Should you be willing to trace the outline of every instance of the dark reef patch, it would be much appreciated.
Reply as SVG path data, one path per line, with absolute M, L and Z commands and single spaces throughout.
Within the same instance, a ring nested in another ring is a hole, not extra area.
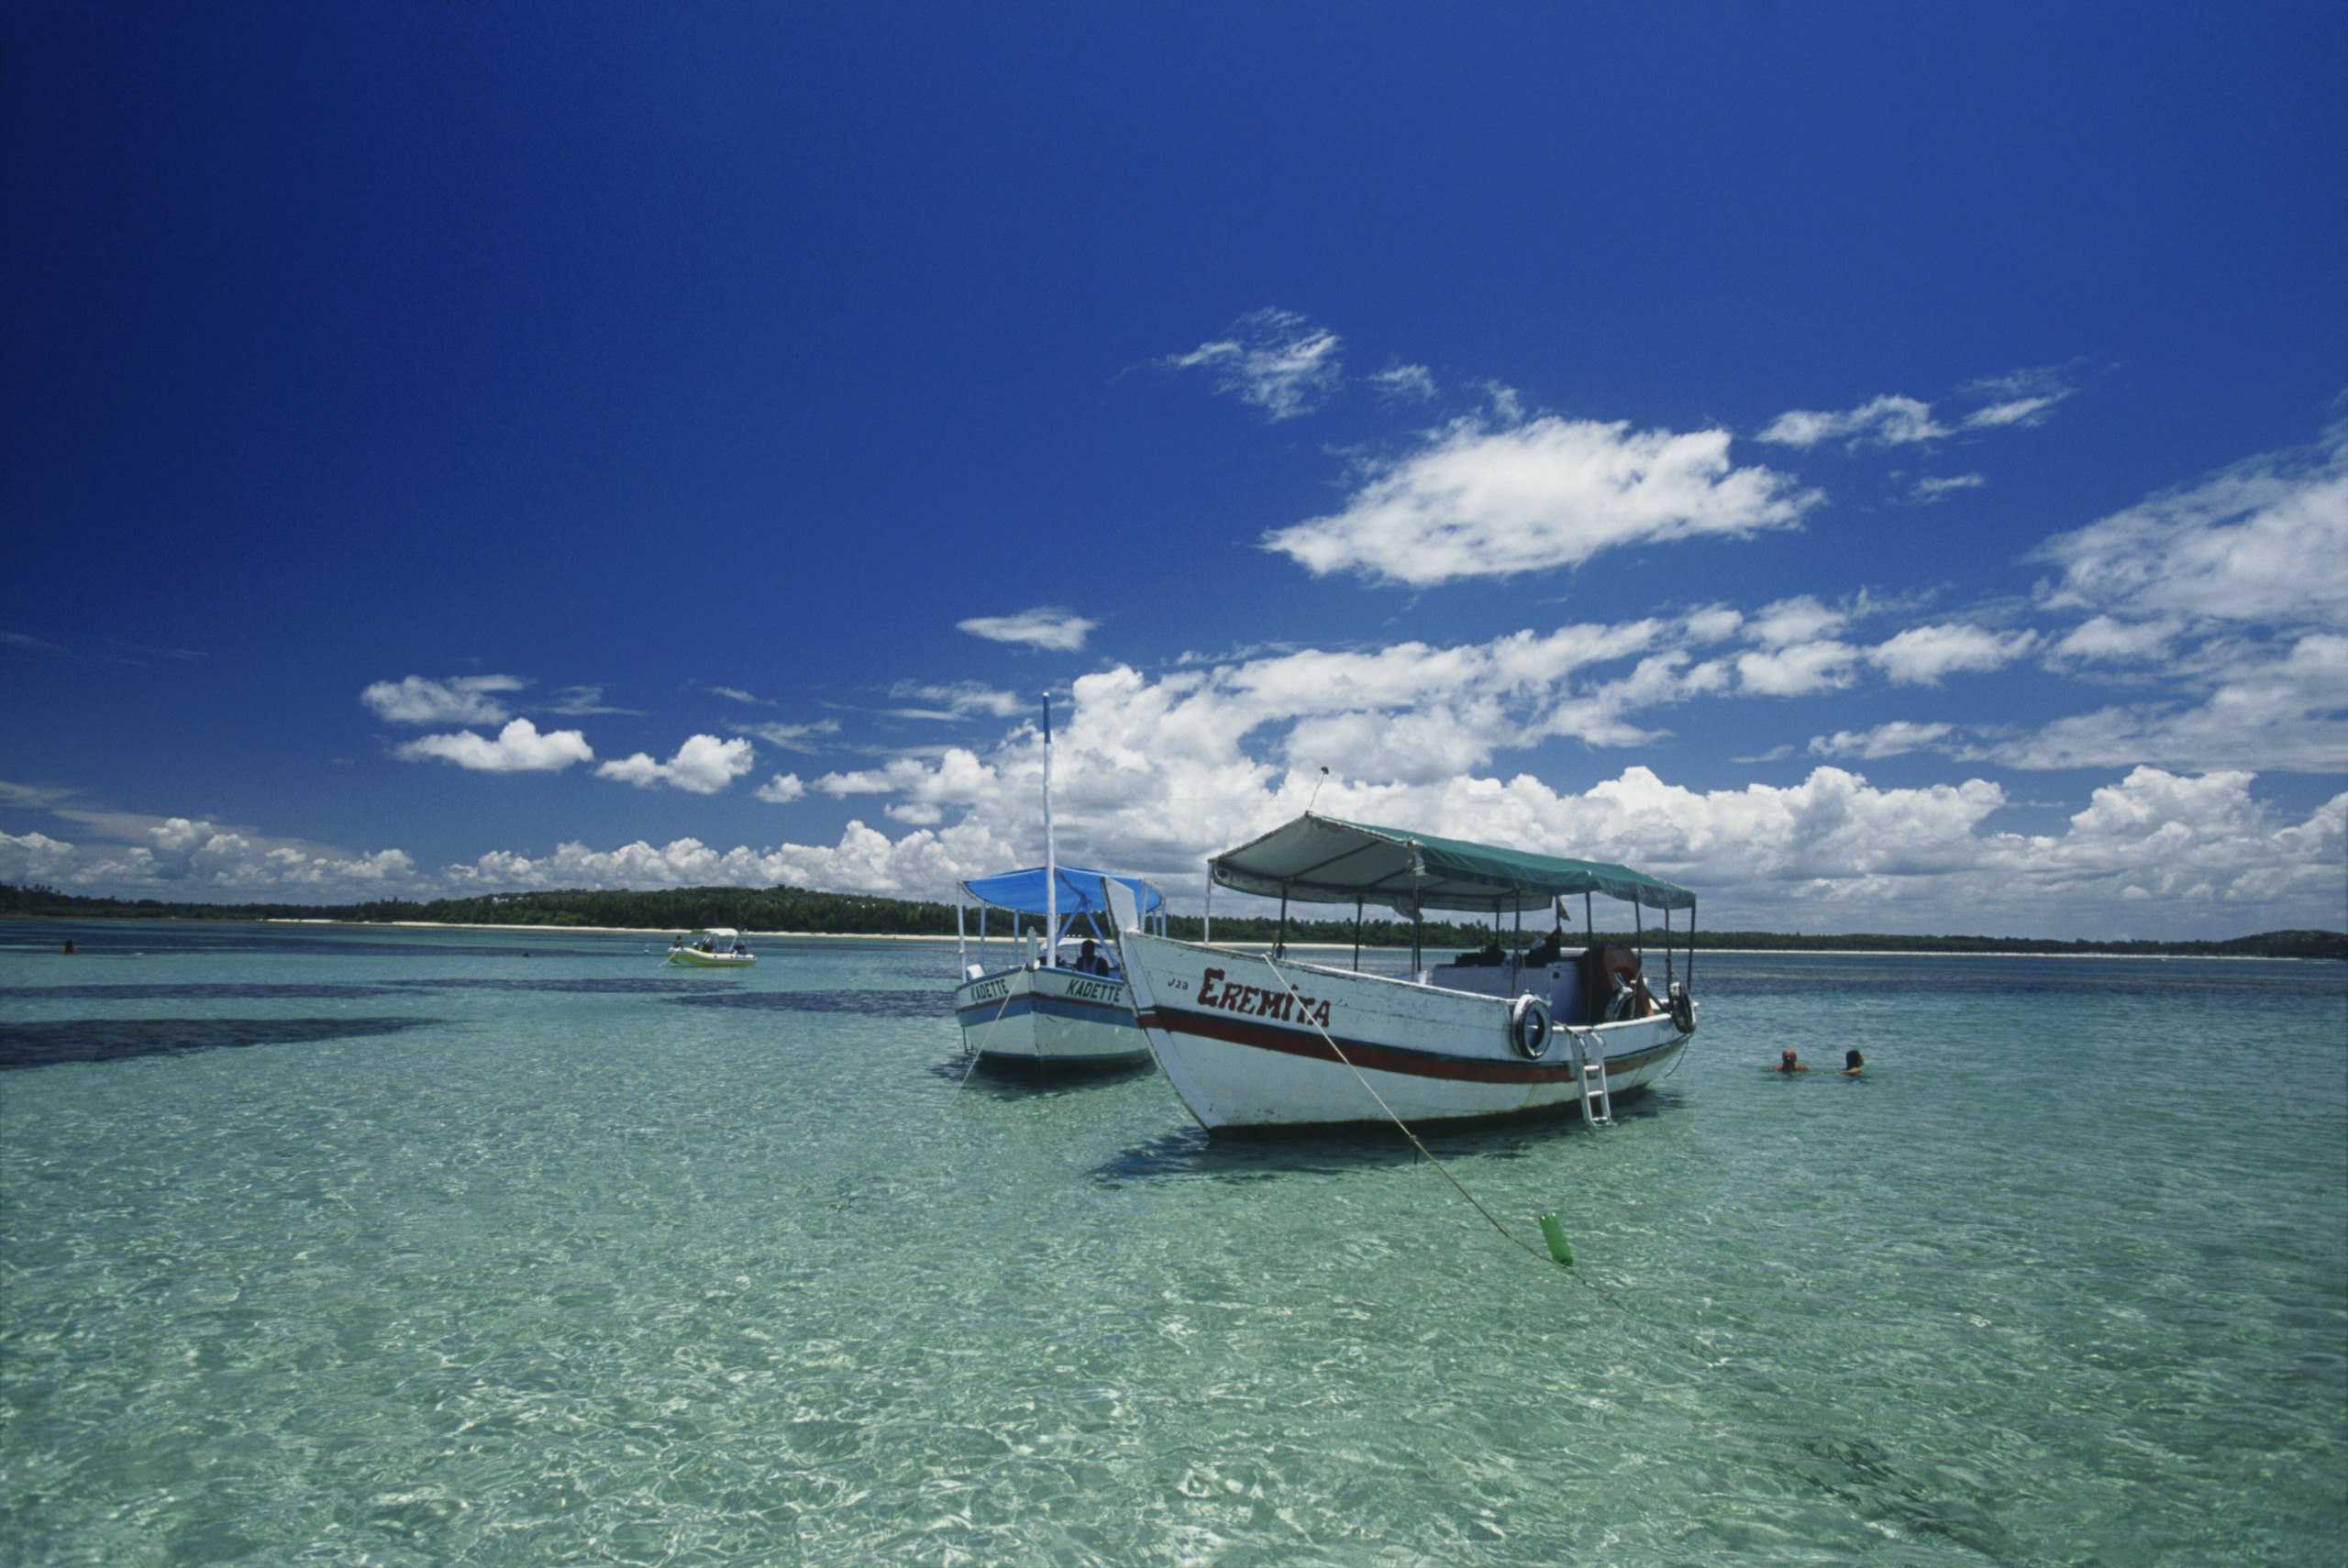
M 387 1017 L 344 1017 L 340 1018 L 87 1019 L 23 1023 L 0 1023 L 0 1069 L 31 1068 L 61 1064 L 105 1062 L 145 1056 L 266 1044 L 299 1043 L 357 1036 L 386 1035 L 445 1021 L 437 1019 Z

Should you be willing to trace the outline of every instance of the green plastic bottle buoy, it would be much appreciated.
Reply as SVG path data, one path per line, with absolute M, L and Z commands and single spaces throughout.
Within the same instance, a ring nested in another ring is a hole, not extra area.
M 1570 1267 L 1574 1262 L 1568 1244 L 1556 1218 L 1553 1213 L 1545 1213 L 1539 1217 L 1540 1227 L 1551 1255 L 1559 1264 Z

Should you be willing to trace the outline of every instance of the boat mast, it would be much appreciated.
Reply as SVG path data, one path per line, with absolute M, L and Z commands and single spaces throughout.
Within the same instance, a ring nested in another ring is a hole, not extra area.
M 1051 812 L 1051 758 L 1052 753 L 1048 691 L 1043 694 L 1043 812 L 1046 838 L 1047 906 L 1046 964 L 1057 967 L 1058 922 L 1057 918 L 1057 876 L 1056 849 Z

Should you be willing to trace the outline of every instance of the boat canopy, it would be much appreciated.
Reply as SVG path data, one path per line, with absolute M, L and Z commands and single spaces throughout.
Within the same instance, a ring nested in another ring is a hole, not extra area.
M 1695 893 L 1625 867 L 1526 853 L 1404 830 L 1353 823 L 1308 812 L 1263 836 L 1209 860 L 1214 883 L 1257 895 L 1320 903 L 1364 902 L 1384 905 L 1412 918 L 1432 909 L 1495 912 L 1546 907 L 1554 899 L 1569 894 L 1600 893 L 1656 910 L 1695 909 Z
M 715 938 L 735 939 L 738 937 L 739 932 L 737 928 L 705 928 L 703 933 Z
M 1043 914 L 1047 911 L 1047 871 L 1041 867 L 967 880 L 958 885 L 980 903 L 1022 913 Z M 1060 865 L 1057 867 L 1058 908 L 1068 914 L 1103 912 L 1100 884 L 1106 873 L 1074 866 Z M 1121 877 L 1113 878 L 1133 891 L 1139 912 L 1149 913 L 1164 904 L 1156 889 L 1137 878 Z

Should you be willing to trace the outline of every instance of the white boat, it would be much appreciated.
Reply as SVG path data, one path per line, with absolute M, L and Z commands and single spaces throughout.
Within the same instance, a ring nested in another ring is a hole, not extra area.
M 1164 934 L 1163 900 L 1146 882 L 1058 864 L 1051 814 L 1049 696 L 1043 707 L 1044 767 L 1043 795 L 1046 865 L 957 883 L 958 984 L 953 999 L 966 1055 L 998 1062 L 1099 1066 L 1137 1065 L 1148 1060 L 1149 1049 L 1135 1019 L 1131 995 L 1116 963 L 1111 933 L 1102 926 L 1103 886 L 1118 888 L 1137 927 L 1154 913 Z M 1010 961 L 1001 968 L 988 967 L 986 922 L 989 910 L 1007 911 L 1013 921 Z M 971 961 L 965 913 L 974 901 L 978 911 L 978 959 Z M 1090 933 L 1071 954 L 1068 944 L 1080 919 Z M 1042 916 L 1041 932 L 1027 931 L 1023 916 Z
M 1685 1048 L 1696 1027 L 1696 1002 L 1673 973 L 1668 911 L 1687 909 L 1691 943 L 1696 895 L 1624 867 L 1546 856 L 1307 814 L 1210 861 L 1211 884 L 1280 899 L 1283 938 L 1289 901 L 1355 904 L 1357 932 L 1365 905 L 1389 906 L 1414 922 L 1411 974 L 1399 977 L 1360 973 L 1358 942 L 1351 968 L 1202 943 L 1177 942 L 1146 931 L 1115 882 L 1103 885 L 1140 1027 L 1178 1096 L 1209 1132 L 1354 1122 L 1446 1121 L 1577 1106 L 1590 1121 L 1611 1121 L 1612 1099 L 1651 1085 Z M 1644 911 L 1665 911 L 1667 989 L 1659 999 L 1649 988 L 1635 948 L 1596 944 L 1538 966 L 1496 952 L 1491 962 L 1422 967 L 1419 932 L 1424 910 L 1468 911 L 1521 918 L 1572 893 L 1600 893 L 1634 903 L 1634 925 L 1644 933 Z
M 748 966 L 756 964 L 755 954 L 743 943 L 739 931 L 734 928 L 709 928 L 700 933 L 700 941 L 689 944 L 682 934 L 675 938 L 666 958 L 670 965 L 731 967 Z
M 1121 888 L 1141 920 L 1153 915 L 1163 933 L 1163 899 L 1145 881 L 1058 865 L 1013 871 L 957 884 L 958 952 L 962 977 L 953 999 L 966 1053 L 996 1063 L 1133 1066 L 1147 1062 L 1150 1051 L 1135 1019 L 1132 997 L 1117 962 L 1101 891 L 1104 880 Z M 1013 918 L 1007 959 L 995 968 L 987 964 L 989 911 L 1008 912 Z M 966 912 L 974 903 L 978 912 L 977 959 L 972 960 Z M 1106 972 L 1087 972 L 1075 966 L 1089 946 Z M 1022 915 L 1045 917 L 1044 930 L 1026 930 Z

